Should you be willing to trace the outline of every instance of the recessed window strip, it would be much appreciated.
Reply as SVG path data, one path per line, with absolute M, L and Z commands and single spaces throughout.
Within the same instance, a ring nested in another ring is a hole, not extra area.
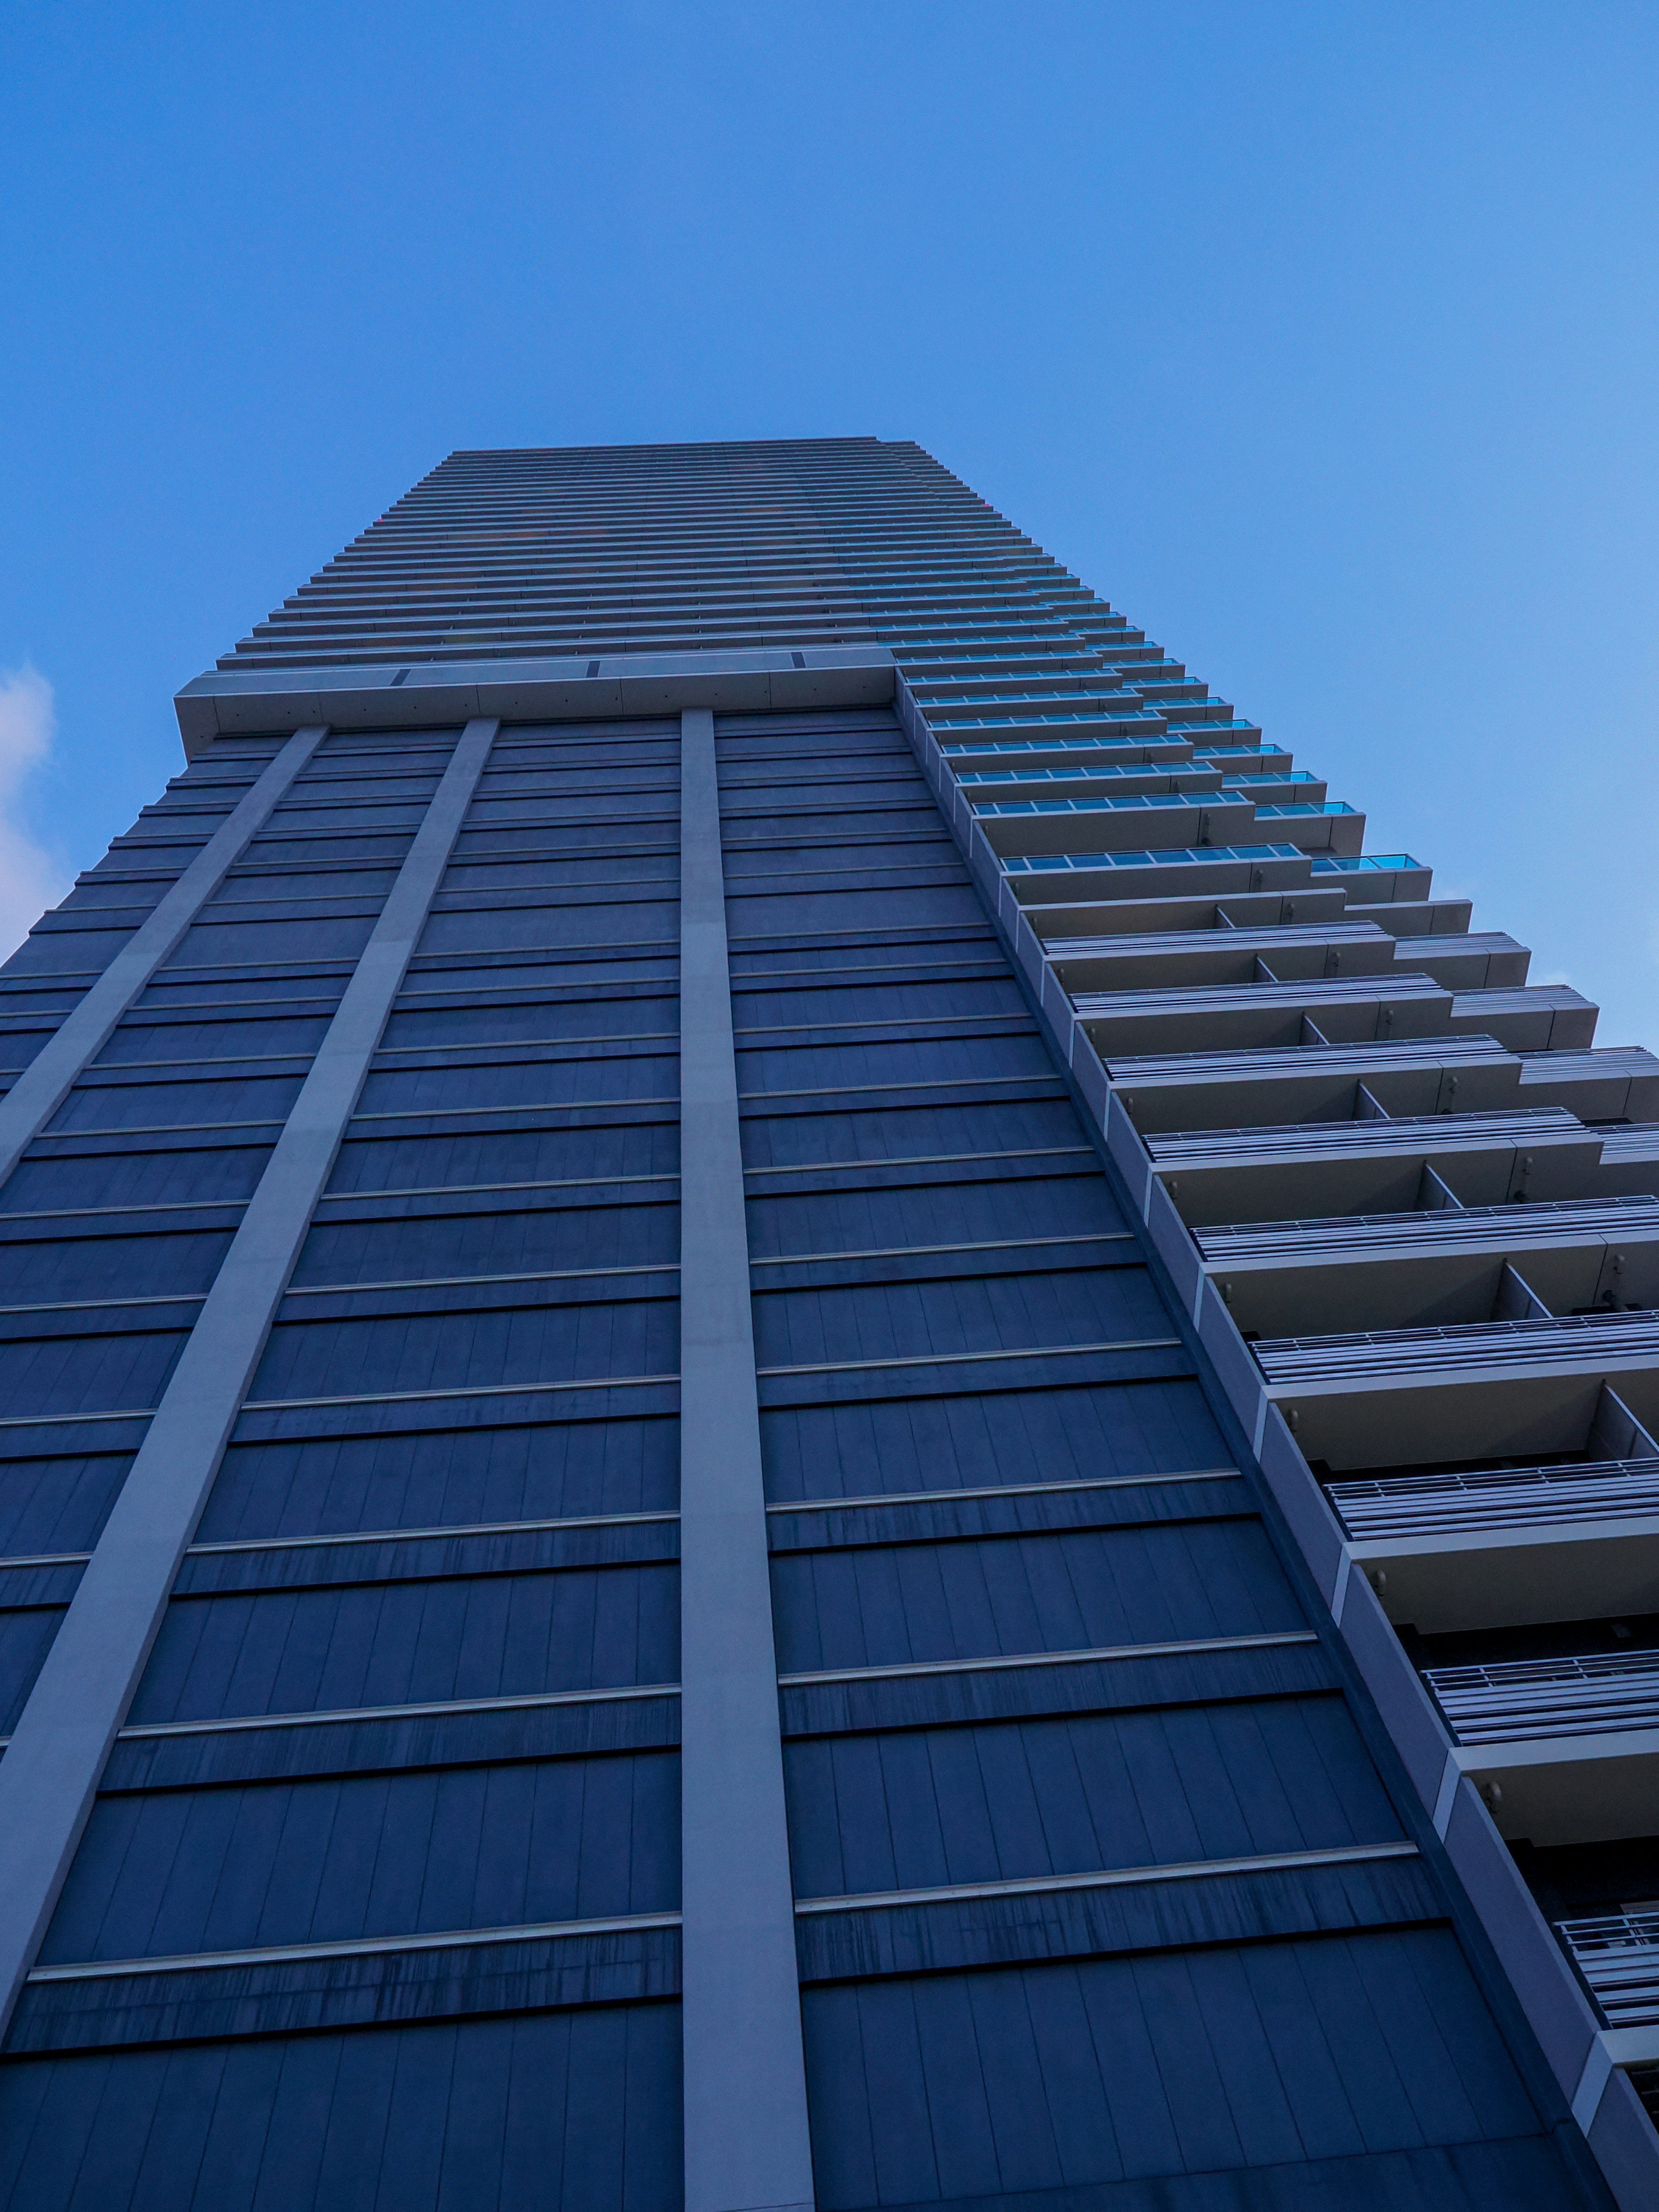
M 152 1419 L 155 1408 L 125 1409 L 108 1411 L 74 1411 L 0 1417 L 0 1430 L 47 1426 L 75 1426 L 88 1423 L 107 1423 Z
M 168 1294 L 150 1294 L 110 1297 L 88 1297 L 29 1304 L 0 1305 L 0 1316 L 21 1316 L 33 1313 L 82 1312 L 170 1305 L 200 1304 L 207 1294 L 204 1291 L 182 1291 Z
M 768 1504 L 767 1512 L 777 1515 L 854 1510 L 888 1506 L 940 1504 L 963 1500 L 1085 1492 L 1117 1488 L 1225 1481 L 1237 1479 L 1239 1469 L 1230 1466 L 1175 1473 L 1152 1472 L 1047 1482 L 1033 1482 L 846 1497 L 834 1497 Z
M 753 1176 L 869 1171 L 893 1168 L 965 1164 L 1018 1159 L 1067 1157 L 1097 1158 L 1093 1146 L 1079 1146 L 1035 1147 L 995 1152 L 960 1152 L 836 1160 L 824 1160 L 745 1169 L 745 1176 Z
M 282 1116 L 268 1116 L 254 1120 L 220 1121 L 179 1124 L 102 1125 L 83 1128 L 41 1130 L 34 1141 L 118 1138 L 157 1135 L 202 1133 L 240 1130 L 280 1130 L 283 1125 Z
M 874 1359 L 757 1367 L 757 1375 L 769 1376 L 890 1370 L 992 1361 L 1086 1356 L 1103 1353 L 1180 1347 L 1181 1340 L 1176 1335 L 1141 1339 L 1109 1340 L 1066 1346 L 920 1354 Z
M 631 953 L 651 953 L 678 957 L 678 939 L 632 940 L 623 939 L 603 944 L 579 945 L 551 944 L 539 946 L 519 945 L 469 947 L 464 954 L 444 955 L 442 968 L 425 964 L 441 957 L 431 953 L 410 963 L 410 975 L 441 973 L 457 967 L 473 968 L 497 961 L 520 966 L 550 960 L 562 964 L 585 956 L 595 958 L 611 957 Z
M 965 884 L 968 879 L 965 865 L 951 847 L 939 860 L 908 864 L 871 862 L 857 868 L 831 868 L 805 862 L 792 864 L 788 855 L 799 854 L 803 848 L 794 842 L 781 849 L 781 858 L 776 867 L 748 871 L 727 870 L 727 885 L 750 881 L 772 883 L 781 878 L 808 876 L 814 878 L 855 877 L 870 888 L 878 887 L 874 880 L 948 872 Z M 773 893 L 748 894 L 733 890 L 731 896 L 773 896 Z
M 609 1035 L 562 1036 L 509 1036 L 498 1039 L 471 1038 L 447 1043 L 398 1042 L 383 1039 L 376 1051 L 377 1064 L 394 1056 L 417 1054 L 453 1054 L 531 1050 L 556 1048 L 631 1047 L 646 1044 L 677 1044 L 678 1030 L 646 1032 L 629 1032 Z M 508 1008 L 485 1008 L 482 1011 L 512 1011 Z M 602 1058 L 610 1056 L 601 1051 L 593 1056 Z
M 380 1188 L 359 1192 L 343 1191 L 325 1193 L 318 1203 L 370 1203 L 382 1199 L 472 1194 L 522 1191 L 567 1189 L 660 1183 L 678 1184 L 678 1174 L 656 1173 L 646 1175 L 624 1175 L 456 1185 L 417 1186 Z M 0 1219 L 28 1218 L 0 1215 Z
M 33 1214 L 0 1214 L 0 1221 L 100 1221 L 109 1214 L 210 1214 L 247 1204 L 248 1199 L 155 1199 L 144 1206 L 44 1206 Z
M 114 1088 L 129 1077 L 146 1075 L 170 1069 L 283 1064 L 311 1061 L 315 1048 L 298 1048 L 288 1051 L 261 1054 L 222 1054 L 161 1060 L 137 1060 L 94 1063 L 85 1068 L 79 1087 Z M 88 1085 L 87 1078 L 114 1079 Z
M 751 1267 L 813 1264 L 845 1261 L 860 1261 L 939 1255 L 1010 1249 L 1025 1250 L 1041 1248 L 1134 1243 L 1133 1233 L 1127 1231 L 1064 1236 L 1021 1237 L 892 1248 L 823 1251 L 750 1260 Z
M 949 1012 L 934 1015 L 913 1015 L 875 1020 L 843 1020 L 830 1016 L 808 1023 L 768 1023 L 734 1027 L 734 1036 L 740 1039 L 759 1036 L 809 1035 L 829 1031 L 896 1030 L 911 1036 L 921 1026 L 932 1030 L 945 1024 L 964 1031 L 975 1025 L 987 1023 L 1018 1024 L 1026 1030 L 1035 1030 L 1035 1018 L 1023 1006 L 1003 1011 L 975 1014 Z
M 320 1016 L 331 1013 L 338 1004 L 339 992 L 327 994 L 313 993 L 282 998 L 276 997 L 239 1000 L 167 1000 L 160 1003 L 137 1005 L 123 1020 L 122 1030 L 172 1024 L 188 1018 L 294 1018 L 290 1010 L 297 1006 L 315 1010 Z
M 264 892 L 241 897 L 221 894 L 202 908 L 202 920 L 212 919 L 222 908 L 234 907 L 280 907 L 310 906 L 350 907 L 357 914 L 380 911 L 380 890 L 390 889 L 389 880 L 384 886 L 366 887 L 356 892 L 340 890 L 287 895 Z M 380 872 L 388 878 L 395 878 L 395 870 L 387 863 Z M 304 918 L 321 920 L 344 917 L 321 915 Z M 291 875 L 293 870 L 283 870 L 281 875 Z M 280 872 L 271 869 L 273 876 Z
M 750 991 L 755 985 L 789 978 L 811 979 L 810 982 L 793 984 L 792 988 L 830 988 L 867 976 L 890 974 L 930 975 L 958 969 L 984 970 L 991 979 L 1001 980 L 1008 972 L 1000 954 L 989 951 L 976 959 L 949 961 L 916 958 L 906 962 L 865 963 L 856 967 L 837 968 L 810 967 L 746 969 L 734 973 L 732 979 L 734 996 Z
M 35 1968 L 26 1977 L 30 1984 L 215 1970 L 342 1958 L 465 1948 L 493 1943 L 514 1942 L 678 1928 L 682 1919 L 678 1911 L 565 1922 L 550 1922 L 470 1930 L 353 1939 L 201 1954 L 81 1963 Z
M 431 1718 L 634 1701 L 681 1695 L 678 1683 L 660 1683 L 446 1700 L 428 1700 L 361 1707 L 125 1725 L 118 1733 L 122 1741 L 192 1737 L 320 1726 L 344 1726 L 377 1721 Z
M 1062 1875 L 798 1899 L 794 1909 L 799 1916 L 841 1914 L 872 1909 L 1069 1892 L 1357 1863 L 1419 1856 L 1418 1846 L 1407 1839 L 1382 1843 L 1251 1855 L 1204 1861 L 1172 1863 Z
M 556 1392 L 638 1388 L 678 1384 L 678 1372 L 642 1376 L 606 1376 L 553 1382 L 543 1381 L 455 1388 L 343 1395 L 267 1401 L 245 1401 L 242 1413 L 269 1413 L 358 1405 L 405 1403 L 511 1396 L 528 1396 Z M 130 1415 L 57 1415 L 24 1417 L 32 1421 L 134 1418 Z
M 523 1520 L 319 1534 L 299 1536 L 280 1536 L 194 1543 L 187 1547 L 187 1556 L 214 1556 L 333 1547 L 348 1545 L 380 1545 L 586 1528 L 674 1523 L 680 1518 L 677 1511 L 665 1510 Z M 0 1566 L 61 1563 L 55 1559 L 49 1562 L 0 1560 Z M 66 1562 L 84 1555 L 64 1555 Z
M 954 1078 L 897 1082 L 877 1082 L 759 1091 L 739 1091 L 740 1103 L 757 1104 L 773 1100 L 872 1095 L 892 1091 L 908 1092 L 1008 1087 L 1036 1083 L 1053 1084 L 1055 1094 L 1063 1096 L 1062 1078 L 1047 1070 L 1023 1074 L 1003 1076 L 963 1075 Z
M 593 1100 L 556 1101 L 532 1101 L 507 1105 L 408 1107 L 356 1112 L 352 1118 L 352 1127 L 377 1121 L 439 1120 L 520 1114 L 594 1112 L 657 1106 L 678 1108 L 678 1093 L 637 1098 L 610 1097 Z M 204 1126 L 243 1126 L 232 1124 Z
M 845 1682 L 939 1676 L 1105 1662 L 1304 1645 L 1319 1642 L 1314 1629 L 1166 1641 L 1054 1652 L 1001 1655 L 961 1660 L 902 1662 L 847 1668 L 801 1671 L 779 1675 L 780 1686 L 786 1688 Z
M 678 1262 L 664 1261 L 656 1262 L 556 1270 L 509 1272 L 415 1279 L 381 1279 L 289 1286 L 284 1295 L 286 1299 L 310 1297 L 335 1297 L 356 1293 L 485 1285 L 495 1283 L 520 1284 L 679 1273 Z M 159 1300 L 102 1301 L 96 1303 L 118 1304 L 171 1302 Z M 0 1307 L 0 1315 L 13 1310 L 33 1310 Z

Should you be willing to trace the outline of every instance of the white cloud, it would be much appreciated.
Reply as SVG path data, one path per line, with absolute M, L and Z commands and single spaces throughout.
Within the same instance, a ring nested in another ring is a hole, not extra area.
M 17 818 L 18 798 L 30 775 L 49 755 L 55 728 L 52 686 L 32 665 L 0 672 L 0 959 L 9 956 L 45 909 L 58 902 L 69 888 L 65 872 Z

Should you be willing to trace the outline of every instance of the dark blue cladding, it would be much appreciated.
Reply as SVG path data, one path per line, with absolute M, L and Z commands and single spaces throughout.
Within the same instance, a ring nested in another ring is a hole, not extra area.
M 810 1990 L 805 1998 L 821 2204 L 826 2211 L 970 2204 L 989 2212 L 1299 2212 L 1310 2207 L 1449 2207 L 1460 2212 L 1550 2212 L 1571 2198 L 1565 2175 L 1452 1939 L 1442 1929 L 1410 1930 Z
M 362 2202 L 665 2209 L 679 2203 L 678 1595 L 678 726 L 610 726 L 590 733 L 503 733 L 481 782 L 307 1239 L 92 1814 L 0 2067 L 0 2200 L 20 2208 L 355 2204 Z M 12 1727 L 73 1592 L 79 1560 L 26 1567 L 22 1556 L 93 1543 L 436 783 L 453 732 L 400 741 L 331 737 L 17 1169 L 0 1207 L 0 1726 Z M 20 1012 L 14 1039 L 38 1051 L 52 1018 Z M 215 746 L 182 784 L 222 775 Z
M 669 1751 L 547 1762 L 106 1797 L 96 1808 L 42 1959 L 124 1959 L 667 1911 L 678 1905 L 677 1759 Z
M 434 2206 L 440 2212 L 497 2212 L 504 2205 L 565 2212 L 673 2212 L 681 2202 L 678 2007 L 659 2003 L 571 2010 L 460 2023 L 15 2063 L 0 2074 L 0 2183 L 9 2203 L 81 2212 L 351 2212 L 365 2203 Z

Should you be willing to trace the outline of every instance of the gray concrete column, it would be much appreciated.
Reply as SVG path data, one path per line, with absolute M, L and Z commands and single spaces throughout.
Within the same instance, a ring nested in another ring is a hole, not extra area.
M 181 1556 L 192 1536 L 268 1333 L 498 726 L 492 720 L 467 724 L 208 1296 L 0 1764 L 0 2030 L 3 2028 L 38 1948 L 87 1819 L 111 1743 L 124 1718 L 164 1614 Z
M 296 730 L 52 1037 L 0 1101 L 0 1184 L 9 1176 L 26 1147 L 56 1110 L 158 968 L 167 958 L 312 756 L 326 731 L 324 725 Z
M 806 2212 L 813 2197 L 769 1585 L 712 712 L 697 708 L 681 714 L 681 1378 L 683 1989 L 686 2212 Z

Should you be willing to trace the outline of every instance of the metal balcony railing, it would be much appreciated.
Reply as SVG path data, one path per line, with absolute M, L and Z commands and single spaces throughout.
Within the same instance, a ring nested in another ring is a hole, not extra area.
M 1532 1248 L 1588 1237 L 1659 1237 L 1659 1196 L 1640 1194 L 1608 1199 L 1572 1200 L 1218 1225 L 1192 1232 L 1201 1255 L 1213 1265 L 1280 1259 L 1286 1266 L 1316 1256 L 1403 1256 L 1448 1249 Z
M 1327 781 L 1310 771 L 1285 768 L 1272 767 L 1257 775 L 1237 775 L 1224 783 L 1224 788 L 1238 791 L 1246 795 L 1261 785 L 1281 786 L 1291 784 L 1305 784 Z M 1195 750 L 1195 759 L 1216 757 L 1208 748 L 1200 752 Z
M 1346 802 L 1324 801 L 1259 805 L 1256 809 L 1258 819 L 1315 816 L 1354 815 L 1359 811 Z
M 1130 793 L 1072 798 L 975 802 L 973 811 L 977 819 L 997 819 L 1070 815 L 1085 816 L 1107 813 L 1203 809 L 1209 811 L 1239 813 L 1245 802 L 1229 801 L 1226 809 L 1218 805 L 1220 793 L 1200 793 L 1176 788 L 1159 793 Z
M 1304 862 L 1307 856 L 1293 845 L 1270 844 L 1254 846 L 1212 845 L 1207 847 L 1083 854 L 1060 853 L 1003 856 L 1002 866 L 1007 874 L 1073 871 L 1085 872 L 1231 862 L 1245 862 L 1261 865 L 1274 861 Z
M 1046 940 L 1043 951 L 1052 963 L 1076 957 L 1109 957 L 1139 962 L 1171 954 L 1263 955 L 1309 945 L 1340 951 L 1346 947 L 1383 948 L 1392 963 L 1397 942 L 1370 921 L 1254 927 L 1057 938 Z
M 1521 1146 L 1551 1137 L 1589 1136 L 1577 1117 L 1563 1107 L 1552 1107 L 1450 1116 L 1444 1115 L 1306 1123 L 1152 1134 L 1144 1139 L 1154 1163 L 1161 1168 L 1209 1166 L 1235 1160 L 1253 1164 L 1305 1158 L 1325 1160 L 1351 1153 L 1441 1152 L 1508 1143 Z M 1066 940 L 1085 949 L 1091 939 Z
M 1659 1513 L 1659 1458 L 1640 1458 L 1512 1469 L 1338 1480 L 1328 1484 L 1328 1495 L 1349 1536 L 1355 1541 L 1376 1541 L 1441 1534 L 1464 1534 L 1600 1520 L 1615 1521 Z
M 1659 1908 L 1561 1921 L 1558 1929 L 1611 2027 L 1635 2027 L 1659 2021 Z
M 1116 762 L 1106 764 L 1081 764 L 1067 767 L 1010 767 L 957 772 L 957 782 L 972 795 L 982 790 L 1018 789 L 1028 786 L 1107 783 L 1128 779 L 1164 779 L 1170 796 L 1186 796 L 1200 783 L 1206 787 L 1206 796 L 1221 791 L 1218 771 L 1197 763 L 1152 764 Z
M 1145 1055 L 1109 1055 L 1107 1073 L 1116 1086 L 1166 1081 L 1178 1084 L 1234 1080 L 1256 1075 L 1294 1076 L 1325 1070 L 1352 1073 L 1363 1079 L 1417 1067 L 1452 1069 L 1495 1062 L 1514 1066 L 1517 1058 L 1489 1036 L 1463 1034 L 1351 1044 L 1259 1048 L 1249 1051 Z M 1235 856 L 1300 856 L 1293 848 L 1234 848 Z M 1321 1133 L 1358 1127 L 1370 1130 L 1387 1124 L 1344 1121 L 1310 1123 Z M 1060 855 L 1074 866 L 1101 866 L 1101 860 Z M 1168 855 L 1170 859 L 1204 858 L 1200 853 Z M 1022 864 L 1029 867 L 1049 865 L 1046 859 Z M 1218 858 L 1224 848 L 1213 848 L 1208 853 Z
M 1137 694 L 1125 694 L 1121 707 L 1104 697 L 1095 712 L 1050 712 L 945 717 L 927 716 L 929 726 L 936 731 L 960 731 L 1017 726 L 1052 726 L 1061 732 L 1070 725 L 1107 722 L 1115 728 L 1143 724 L 1163 731 L 1165 718 L 1143 708 Z
M 1479 1371 L 1486 1378 L 1504 1369 L 1520 1374 L 1542 1367 L 1589 1371 L 1611 1363 L 1659 1364 L 1659 1312 L 1643 1310 L 1261 1340 L 1251 1346 L 1270 1388 L 1293 1389 L 1351 1382 L 1355 1387 L 1411 1379 L 1430 1382 Z
M 1426 876 L 1429 872 L 1425 866 L 1407 854 L 1351 856 L 1318 855 L 1314 861 L 1315 873 L 1419 871 Z
M 986 759 L 1015 759 L 1034 756 L 1075 755 L 1095 759 L 1109 753 L 1120 757 L 1144 754 L 1148 741 L 1143 738 L 1091 736 L 1064 729 L 1052 738 L 1006 738 L 978 742 L 952 742 L 941 744 L 942 754 L 951 763 Z M 1175 755 L 1186 741 L 1172 738 L 1164 743 L 1153 742 L 1153 749 L 1162 755 Z
M 1659 1651 L 1641 1650 L 1573 1657 L 1425 1669 L 1424 1677 L 1460 1744 L 1471 1745 L 1631 1731 L 1659 1727 Z

